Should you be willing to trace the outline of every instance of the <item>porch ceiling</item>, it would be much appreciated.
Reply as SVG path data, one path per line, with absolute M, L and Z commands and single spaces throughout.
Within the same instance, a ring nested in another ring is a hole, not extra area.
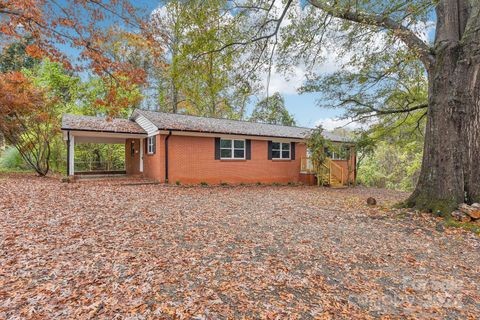
M 126 139 L 135 139 L 146 138 L 148 135 L 144 134 L 118 133 L 106 132 L 86 131 L 64 130 L 64 139 L 67 140 L 68 138 L 68 132 L 70 132 L 70 136 L 74 138 L 74 144 L 89 143 L 116 144 L 124 144 Z

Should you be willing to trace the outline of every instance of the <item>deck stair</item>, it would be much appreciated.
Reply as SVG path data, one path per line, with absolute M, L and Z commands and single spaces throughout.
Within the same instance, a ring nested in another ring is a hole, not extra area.
M 319 185 L 328 186 L 332 188 L 346 188 L 347 181 L 345 181 L 344 176 L 344 169 L 339 165 L 333 161 L 329 158 L 327 158 L 318 170 L 314 168 L 313 164 L 310 158 L 302 158 L 301 165 L 301 172 L 304 173 L 316 174 L 318 181 Z

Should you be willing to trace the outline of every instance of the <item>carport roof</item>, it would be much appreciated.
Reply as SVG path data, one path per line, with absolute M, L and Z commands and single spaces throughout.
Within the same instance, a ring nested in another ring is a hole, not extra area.
M 128 119 L 114 118 L 108 118 L 70 114 L 64 114 L 62 118 L 62 124 L 61 129 L 64 130 L 83 131 L 104 132 L 118 133 L 141 134 L 147 134 L 136 122 Z

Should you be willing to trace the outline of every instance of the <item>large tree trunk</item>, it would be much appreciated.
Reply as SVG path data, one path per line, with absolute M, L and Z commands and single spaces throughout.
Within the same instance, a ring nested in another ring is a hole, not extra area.
M 480 4 L 469 4 L 469 0 L 444 0 L 439 3 L 437 10 L 438 25 L 435 49 L 436 61 L 429 71 L 429 106 L 422 168 L 418 184 L 414 192 L 407 202 L 408 205 L 421 209 L 447 213 L 455 209 L 459 203 L 480 201 L 480 14 Z

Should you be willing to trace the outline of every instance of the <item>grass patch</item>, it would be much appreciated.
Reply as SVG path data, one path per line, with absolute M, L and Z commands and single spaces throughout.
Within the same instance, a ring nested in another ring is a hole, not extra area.
M 0 173 L 34 173 L 34 171 L 30 169 L 16 168 L 6 168 L 0 167 Z
M 465 230 L 470 231 L 480 236 L 480 225 L 470 222 L 462 222 L 451 219 L 449 219 L 445 221 L 444 226 L 446 227 L 450 227 L 461 228 Z

